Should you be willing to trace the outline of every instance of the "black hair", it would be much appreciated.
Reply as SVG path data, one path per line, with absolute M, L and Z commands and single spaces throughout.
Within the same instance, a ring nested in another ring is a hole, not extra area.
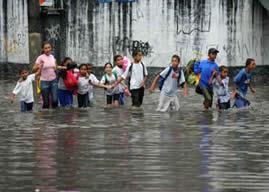
M 27 71 L 28 73 L 28 69 L 24 67 L 19 70 L 19 74 L 20 74 L 24 71 Z
M 246 65 L 244 66 L 248 67 L 251 63 L 255 61 L 253 58 L 247 58 L 246 63 Z
M 62 61 L 60 65 L 63 66 L 66 61 L 71 60 L 72 62 L 72 58 L 70 57 L 65 57 Z
M 175 58 L 177 59 L 180 64 L 180 62 L 181 60 L 179 56 L 175 54 L 175 55 L 172 56 L 172 59 Z
M 115 55 L 113 60 L 114 60 L 115 63 L 119 57 L 122 57 L 122 55 Z
M 41 48 L 43 49 L 45 45 L 49 44 L 52 48 L 52 43 L 48 41 L 44 41 L 42 44 Z
M 104 69 L 105 69 L 107 65 L 110 65 L 112 69 L 113 65 L 109 62 L 104 65 Z
M 143 51 L 138 49 L 137 49 L 133 51 L 132 56 L 133 57 L 137 56 L 140 52 L 141 53 L 144 55 Z
M 87 64 L 83 63 L 84 64 L 80 64 L 79 69 L 79 70 L 84 66 L 85 66 L 87 70 Z
M 88 63 L 86 64 L 87 66 L 87 70 L 89 68 L 93 68 L 93 64 L 92 63 Z
M 220 72 L 225 71 L 223 70 L 228 69 L 228 67 L 223 65 L 219 67 Z

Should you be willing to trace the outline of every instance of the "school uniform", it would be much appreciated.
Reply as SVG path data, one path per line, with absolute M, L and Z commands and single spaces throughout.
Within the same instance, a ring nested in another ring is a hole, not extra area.
M 78 89 L 77 93 L 78 107 L 81 108 L 85 108 L 89 106 L 89 96 L 88 91 L 89 93 L 89 85 L 90 87 L 89 81 L 89 77 L 84 77 L 80 76 L 78 79 Z
M 185 83 L 185 77 L 183 71 L 179 69 L 175 71 L 170 66 L 168 67 L 160 73 L 161 78 L 165 78 L 163 85 L 161 89 L 160 97 L 158 106 L 157 111 L 164 112 L 171 110 L 172 111 L 177 111 L 180 109 L 179 98 L 179 88 L 182 83 Z
M 141 62 L 137 63 L 132 63 L 128 65 L 125 72 L 123 73 L 122 78 L 125 79 L 128 77 L 129 77 L 129 85 L 131 94 L 132 102 L 132 106 L 136 107 L 140 107 L 142 105 L 143 101 L 144 93 L 145 89 L 143 85 L 142 87 L 141 84 L 146 76 L 148 75 L 147 69 L 145 65 Z
M 215 94 L 216 92 L 217 98 L 217 102 L 219 109 L 229 109 L 230 107 L 230 100 L 229 83 L 229 77 L 225 77 L 227 78 L 221 80 L 221 82 L 220 82 L 216 79 L 217 78 L 213 79 L 212 83 Z
M 111 89 L 104 89 L 106 90 L 107 104 L 109 105 L 113 103 L 113 101 L 119 101 L 119 86 L 117 86 Z M 108 74 L 103 75 L 103 76 L 100 82 L 102 83 L 100 84 L 111 85 L 112 85 L 117 82 L 117 75 L 114 73 L 112 73 L 110 77 Z
M 32 74 L 27 76 L 26 80 L 22 81 L 18 81 L 12 93 L 15 95 L 20 95 L 20 104 L 21 112 L 32 111 L 33 107 L 34 98 L 33 91 L 33 87 L 32 82 L 35 81 L 35 74 Z

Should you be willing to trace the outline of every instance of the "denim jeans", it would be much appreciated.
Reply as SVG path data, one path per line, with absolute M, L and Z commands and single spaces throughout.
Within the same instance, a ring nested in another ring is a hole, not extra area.
M 57 96 L 58 86 L 57 79 L 50 81 L 41 81 L 41 91 L 43 102 L 43 108 L 49 108 L 51 103 L 52 108 L 54 108 L 58 107 L 58 94 Z
M 23 112 L 32 111 L 33 107 L 33 102 L 29 103 L 23 102 L 25 101 L 20 101 L 21 112 Z

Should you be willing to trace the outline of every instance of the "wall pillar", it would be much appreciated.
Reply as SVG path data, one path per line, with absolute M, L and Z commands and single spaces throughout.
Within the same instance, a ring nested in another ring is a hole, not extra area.
M 41 44 L 42 40 L 41 31 L 40 9 L 39 0 L 28 0 L 28 12 L 29 38 L 29 60 L 30 66 L 31 68 L 39 54 L 40 56 L 41 50 Z

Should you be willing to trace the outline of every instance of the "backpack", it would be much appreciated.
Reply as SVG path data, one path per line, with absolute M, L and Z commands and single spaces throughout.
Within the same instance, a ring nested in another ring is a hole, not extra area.
M 159 85 L 159 90 L 162 90 L 165 80 L 167 79 L 171 72 L 172 72 L 173 68 L 170 66 L 168 71 L 165 77 L 160 76 Z M 179 73 L 178 78 L 178 84 L 180 84 L 180 82 L 182 70 L 180 67 L 178 70 Z
M 67 78 L 63 79 L 65 86 L 68 90 L 72 90 L 76 89 L 78 85 L 78 81 L 77 79 L 74 75 L 71 70 L 67 70 L 69 71 L 66 71 L 66 77 Z
M 105 80 L 105 84 L 104 82 L 105 85 L 109 84 L 108 78 L 106 73 L 104 76 Z M 116 72 L 112 72 L 112 74 L 114 75 L 116 82 L 118 78 L 118 77 Z M 103 89 L 108 90 L 106 88 Z
M 109 83 L 108 79 L 107 74 L 104 75 L 105 79 L 105 85 Z M 112 74 L 114 75 L 116 82 L 118 78 L 117 76 L 117 73 L 116 72 L 112 72 Z
M 130 89 L 130 83 L 132 75 L 133 62 L 132 62 L 128 72 L 130 74 L 129 76 L 128 85 Z M 141 64 L 143 68 L 143 77 L 145 78 L 146 75 L 145 70 L 145 66 L 143 62 L 141 62 Z

